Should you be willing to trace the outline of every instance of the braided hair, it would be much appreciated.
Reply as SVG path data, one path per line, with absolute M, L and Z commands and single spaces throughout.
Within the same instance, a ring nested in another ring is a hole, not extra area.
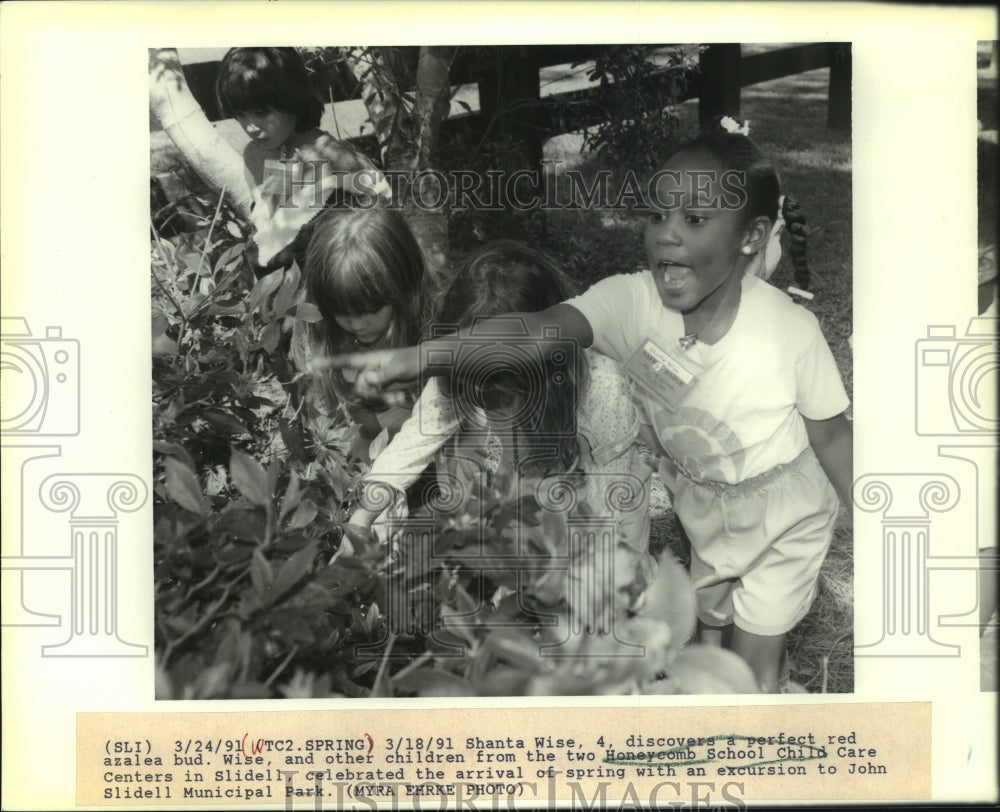
M 790 195 L 786 195 L 783 202 L 782 214 L 786 222 L 786 229 L 790 238 L 789 253 L 793 268 L 793 274 L 796 286 L 802 290 L 807 291 L 811 280 L 811 273 L 806 259 L 807 241 L 806 219 L 796 198 Z

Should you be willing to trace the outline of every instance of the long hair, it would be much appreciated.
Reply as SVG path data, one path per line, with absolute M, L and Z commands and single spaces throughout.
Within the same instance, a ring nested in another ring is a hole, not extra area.
M 442 380 L 444 392 L 457 401 L 460 415 L 469 407 L 493 410 L 511 406 L 514 410 L 513 424 L 525 444 L 521 457 L 527 462 L 522 470 L 540 474 L 568 472 L 577 463 L 576 410 L 579 395 L 586 385 L 587 362 L 581 351 L 568 352 L 560 364 L 542 357 L 533 339 L 514 336 L 499 342 L 484 341 L 481 361 L 462 365 L 468 372 Z M 517 242 L 506 240 L 489 244 L 464 258 L 444 295 L 435 322 L 438 329 L 473 328 L 478 320 L 492 316 L 540 311 L 560 303 L 575 294 L 574 285 L 554 259 Z
M 216 98 L 220 109 L 227 117 L 235 118 L 248 112 L 274 110 L 296 116 L 295 132 L 305 132 L 319 126 L 324 107 L 311 88 L 305 64 L 298 51 L 291 47 L 269 48 L 231 48 L 223 57 L 215 85 Z
M 421 334 L 423 308 L 424 262 L 421 250 L 410 228 L 399 212 L 382 206 L 353 208 L 330 208 L 317 217 L 306 252 L 305 283 L 308 299 L 315 304 L 323 318 L 311 328 L 313 343 L 330 355 L 354 350 L 353 336 L 338 325 L 334 316 L 372 313 L 390 304 L 393 318 L 384 337 L 379 343 L 380 348 L 404 347 L 417 343 Z M 341 374 L 335 371 L 332 375 L 341 395 L 349 389 Z
M 737 132 L 728 132 L 717 124 L 705 132 L 678 147 L 670 157 L 689 150 L 704 149 L 718 161 L 724 171 L 739 172 L 745 197 L 741 210 L 744 222 L 749 223 L 757 217 L 764 216 L 774 223 L 779 213 L 781 190 L 777 171 L 760 149 L 748 136 Z M 797 200 L 787 194 L 780 212 L 784 217 L 790 238 L 790 258 L 793 266 L 796 283 L 803 290 L 808 289 L 810 274 L 806 259 L 807 242 L 806 219 Z

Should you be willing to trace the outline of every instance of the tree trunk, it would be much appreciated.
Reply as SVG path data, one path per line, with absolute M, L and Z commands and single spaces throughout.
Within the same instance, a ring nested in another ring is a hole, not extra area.
M 450 96 L 450 68 L 456 50 L 454 46 L 425 46 L 420 49 L 416 81 L 416 94 L 413 111 L 415 141 L 410 158 L 410 168 L 417 171 L 436 168 L 439 164 L 439 149 L 441 122 L 448 116 Z M 429 211 L 414 210 L 411 202 L 410 222 L 425 251 L 428 265 L 439 281 L 447 260 L 448 242 L 448 213 L 446 206 Z M 438 183 L 428 177 L 427 183 Z
M 218 133 L 209 121 L 187 86 L 176 49 L 149 49 L 149 80 L 150 110 L 190 166 L 212 187 L 225 190 L 230 203 L 245 217 L 249 214 L 251 191 L 246 180 L 242 158 Z
M 417 60 L 415 82 L 416 87 L 412 107 L 408 105 L 406 97 L 411 91 L 407 77 L 412 77 L 412 67 L 406 55 L 393 48 L 374 47 L 359 49 L 348 56 L 349 66 L 362 85 L 361 94 L 378 141 L 384 166 L 388 169 L 407 171 L 416 185 L 399 184 L 402 211 L 424 252 L 427 268 L 433 284 L 440 284 L 446 263 L 448 244 L 448 189 L 441 195 L 440 176 L 421 172 L 438 167 L 440 126 L 449 109 L 450 89 L 449 72 L 456 47 L 421 46 Z M 431 202 L 441 197 L 445 198 L 442 206 L 431 209 L 414 201 Z

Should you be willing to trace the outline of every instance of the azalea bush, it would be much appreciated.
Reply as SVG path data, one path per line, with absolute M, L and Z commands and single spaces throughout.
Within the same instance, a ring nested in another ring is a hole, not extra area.
M 458 504 L 431 500 L 382 538 L 348 523 L 363 465 L 348 454 L 356 431 L 343 410 L 327 408 L 316 400 L 309 372 L 292 366 L 289 349 L 297 329 L 321 317 L 305 299 L 297 266 L 256 278 L 244 250 L 249 227 L 221 200 L 205 200 L 196 229 L 168 238 L 154 228 L 151 240 L 153 386 L 155 599 L 158 698 L 168 699 L 480 695 L 747 692 L 757 688 L 745 663 L 728 652 L 687 644 L 695 626 L 694 593 L 685 570 L 665 554 L 652 581 L 636 579 L 628 550 L 615 552 L 615 577 L 587 600 L 599 606 L 604 625 L 594 633 L 582 628 L 594 611 L 578 604 L 569 585 L 590 550 L 568 554 L 572 520 L 539 507 L 531 480 L 476 482 Z

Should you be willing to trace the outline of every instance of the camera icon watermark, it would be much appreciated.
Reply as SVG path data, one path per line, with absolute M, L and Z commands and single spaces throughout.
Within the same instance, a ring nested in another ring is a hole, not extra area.
M 1000 385 L 1000 361 L 997 351 L 999 318 L 976 317 L 971 319 L 963 336 L 958 336 L 955 325 L 932 325 L 928 327 L 927 338 L 916 341 L 916 433 L 923 436 L 994 435 L 1000 430 L 1000 416 L 997 409 L 997 392 Z
M 423 350 L 427 355 L 422 364 L 445 370 L 451 403 L 462 426 L 474 426 L 482 422 L 482 411 L 488 413 L 493 427 L 502 430 L 515 428 L 539 441 L 555 441 L 576 435 L 577 429 L 574 411 L 564 413 L 567 419 L 556 428 L 546 425 L 543 416 L 548 412 L 549 399 L 566 390 L 578 379 L 586 360 L 577 341 L 561 337 L 559 326 L 544 326 L 541 338 L 547 346 L 545 352 L 539 345 L 539 337 L 531 334 L 524 319 L 517 315 L 491 317 L 488 328 L 485 322 L 475 322 L 455 348 Z M 438 430 L 437 415 L 418 408 L 417 413 L 421 434 L 432 434 Z M 433 327 L 432 336 L 447 335 L 456 332 L 456 325 L 443 324 Z
M 858 657 L 961 657 L 961 647 L 936 641 L 932 631 L 949 626 L 977 626 L 978 606 L 964 613 L 941 614 L 934 623 L 930 608 L 932 573 L 945 570 L 973 572 L 996 567 L 982 560 L 977 551 L 997 544 L 995 510 L 997 433 L 1000 426 L 997 397 L 999 364 L 997 348 L 1000 322 L 996 317 L 975 317 L 971 319 L 960 337 L 955 325 L 928 325 L 926 337 L 915 341 L 915 431 L 918 436 L 950 438 L 951 442 L 937 447 L 937 457 L 963 461 L 969 466 L 955 472 L 963 481 L 944 473 L 903 473 L 873 474 L 859 478 L 854 489 L 854 504 L 863 512 L 882 513 L 883 559 L 883 620 L 880 640 L 855 647 Z M 961 503 L 964 529 L 949 528 L 948 554 L 934 554 L 931 550 L 932 513 L 951 514 Z M 977 604 L 984 596 L 975 593 Z
M 76 436 L 80 430 L 80 353 L 78 340 L 63 338 L 61 328 L 52 326 L 46 328 L 44 337 L 34 337 L 25 318 L 3 316 L 0 320 L 0 371 L 2 375 L 2 398 L 0 402 L 0 434 L 7 436 L 33 435 L 38 436 Z
M 118 536 L 119 514 L 137 512 L 146 502 L 148 488 L 142 477 L 125 473 L 54 473 L 39 481 L 38 460 L 62 456 L 62 439 L 80 435 L 80 343 L 63 337 L 61 326 L 46 326 L 44 337 L 34 335 L 23 317 L 1 317 L 0 326 L 0 369 L 2 376 L 0 427 L 4 481 L 9 485 L 4 494 L 4 549 L 0 568 L 4 581 L 3 627 L 58 627 L 68 635 L 61 643 L 41 646 L 42 657 L 148 657 L 148 646 L 124 641 L 118 634 L 118 619 L 122 609 L 118 601 L 119 551 Z M 69 539 L 61 543 L 45 522 L 45 513 L 28 510 L 38 505 L 51 513 L 68 513 Z M 64 589 L 52 589 L 58 579 L 64 584 Z

